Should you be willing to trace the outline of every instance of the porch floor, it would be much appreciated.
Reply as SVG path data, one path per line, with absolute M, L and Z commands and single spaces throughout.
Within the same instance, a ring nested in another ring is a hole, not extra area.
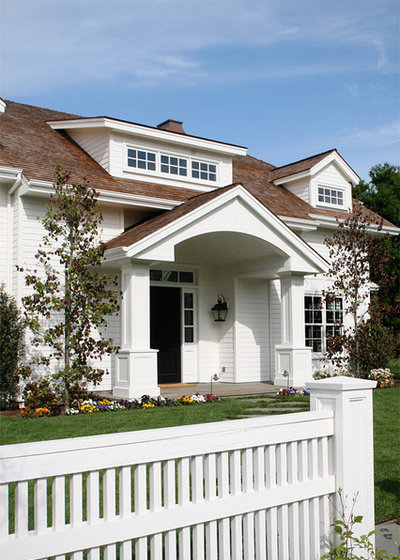
M 212 394 L 223 397 L 237 397 L 260 394 L 274 393 L 279 389 L 270 382 L 231 383 L 223 382 L 212 382 Z M 208 383 L 172 384 L 160 385 L 161 395 L 166 398 L 177 398 L 186 395 L 191 395 L 197 392 L 203 394 L 207 394 L 211 392 L 211 385 L 209 381 Z M 112 392 L 99 390 L 95 393 L 105 397 L 112 397 Z

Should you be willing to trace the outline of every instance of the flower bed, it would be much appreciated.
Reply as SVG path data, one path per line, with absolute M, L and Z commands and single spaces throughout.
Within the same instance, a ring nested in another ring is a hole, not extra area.
M 306 396 L 310 395 L 310 392 L 308 388 L 298 390 L 292 387 L 288 388 L 281 389 L 275 394 L 279 397 L 293 397 Z
M 368 374 L 368 379 L 377 381 L 377 388 L 390 388 L 395 386 L 394 375 L 391 373 L 389 368 L 380 368 L 371 370 L 369 376 Z M 352 377 L 356 377 L 347 371 L 343 371 L 336 373 L 332 373 L 325 371 L 321 371 L 316 373 L 312 376 L 317 380 L 324 379 L 331 377 L 343 376 Z
M 73 407 L 66 410 L 66 415 L 81 414 L 90 414 L 98 412 L 110 412 L 118 410 L 141 409 L 147 409 L 161 407 L 183 406 L 214 402 L 221 402 L 221 397 L 209 394 L 205 395 L 197 393 L 190 396 L 184 396 L 174 399 L 167 399 L 161 396 L 156 398 L 145 395 L 138 399 L 113 401 L 106 399 L 87 399 L 81 402 L 75 402 Z

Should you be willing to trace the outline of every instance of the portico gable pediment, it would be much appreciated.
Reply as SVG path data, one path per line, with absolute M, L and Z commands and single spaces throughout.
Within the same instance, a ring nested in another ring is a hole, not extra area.
M 153 231 L 147 234 L 143 233 L 149 230 L 149 225 L 143 224 L 143 231 L 139 230 L 142 226 L 133 229 L 131 236 L 125 234 L 121 236 L 119 251 L 115 242 L 111 244 L 111 249 L 105 253 L 108 261 L 123 255 L 128 258 L 174 262 L 176 246 L 190 239 L 215 233 L 232 233 L 232 243 L 236 243 L 234 237 L 240 234 L 254 238 L 258 245 L 263 242 L 269 254 L 275 254 L 284 258 L 287 270 L 309 273 L 317 273 L 326 272 L 327 262 L 257 199 L 243 185 L 235 185 L 207 196 L 203 204 L 194 204 L 192 200 L 169 212 L 153 219 L 152 224 Z M 187 213 L 184 208 L 187 203 Z

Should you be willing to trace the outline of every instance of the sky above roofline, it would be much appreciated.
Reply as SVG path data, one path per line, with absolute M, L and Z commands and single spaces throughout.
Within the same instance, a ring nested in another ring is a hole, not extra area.
M 335 147 L 362 178 L 366 179 L 371 166 L 385 161 L 398 165 L 400 145 L 399 82 L 399 3 L 394 0 L 355 0 L 350 3 L 340 0 L 333 4 L 314 0 L 254 0 L 250 3 L 244 0 L 115 0 L 111 3 L 103 0 L 34 0 L 2 0 L 0 11 L 1 19 L 0 97 L 87 116 L 106 114 L 112 117 L 154 126 L 168 118 L 183 121 L 184 130 L 189 134 L 250 147 L 248 153 L 279 166 Z

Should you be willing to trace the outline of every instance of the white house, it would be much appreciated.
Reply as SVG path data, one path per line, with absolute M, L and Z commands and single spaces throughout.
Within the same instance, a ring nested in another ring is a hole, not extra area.
M 326 336 L 342 318 L 342 302 L 339 297 L 328 310 L 321 306 L 327 266 L 324 238 L 336 228 L 336 217 L 345 217 L 352 209 L 351 188 L 360 178 L 334 149 L 279 168 L 250 156 L 244 147 L 185 134 L 180 121 L 168 120 L 154 128 L 103 116 L 88 118 L 6 101 L 0 101 L 0 280 L 19 301 L 26 291 L 23 276 L 16 271 L 16 265 L 31 266 L 43 233 L 38 217 L 44 217 L 46 199 L 53 188 L 54 166 L 60 163 L 78 181 L 85 177 L 98 192 L 103 218 L 103 240 L 107 242 L 105 267 L 120 276 L 123 295 L 120 314 L 110 319 L 109 331 L 121 348 L 117 355 L 105 358 L 102 365 L 110 371 L 99 388 L 112 390 L 115 396 L 128 397 L 159 394 L 160 382 L 206 382 L 216 372 L 224 382 L 272 381 L 276 384 L 287 384 L 282 372 L 289 371 L 291 385 L 298 386 L 309 380 L 325 349 Z M 227 305 L 226 321 L 215 321 L 211 309 L 219 302 Z M 378 222 L 378 216 L 366 210 L 372 222 Z M 397 229 L 385 222 L 386 232 Z

